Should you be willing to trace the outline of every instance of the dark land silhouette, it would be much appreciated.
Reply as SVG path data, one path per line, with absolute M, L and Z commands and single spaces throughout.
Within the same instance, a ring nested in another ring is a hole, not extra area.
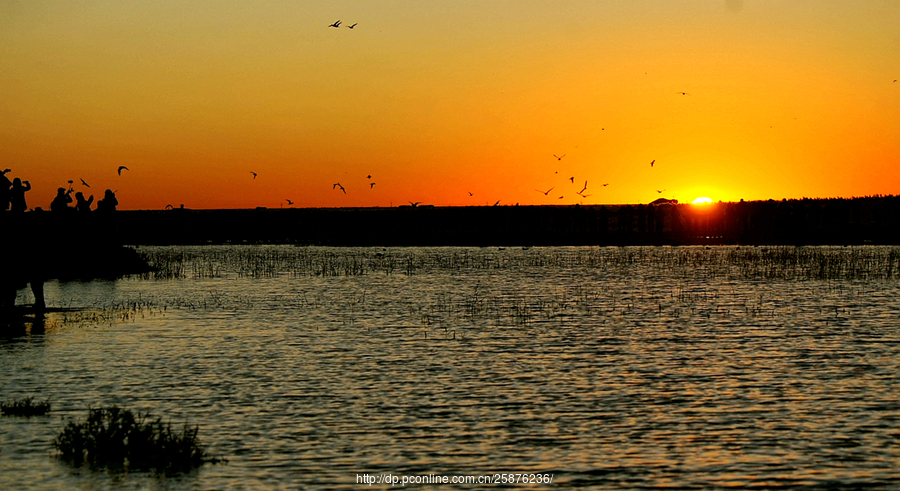
M 114 245 L 214 244 L 228 243 L 287 243 L 307 245 L 351 246 L 626 245 L 688 245 L 693 244 L 806 245 L 900 244 L 900 196 L 876 196 L 850 199 L 808 199 L 707 204 L 524 206 L 436 207 L 424 204 L 385 208 L 316 208 L 205 210 L 182 209 L 58 215 L 38 212 L 19 214 L 6 213 L 3 222 L 13 245 L 44 235 L 29 247 L 53 247 L 51 257 L 72 257 L 71 249 L 79 243 L 104 243 Z M 13 261 L 25 247 L 16 246 L 4 256 Z

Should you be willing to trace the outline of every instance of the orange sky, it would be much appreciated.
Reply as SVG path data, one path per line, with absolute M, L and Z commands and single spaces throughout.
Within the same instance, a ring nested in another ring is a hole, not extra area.
M 28 206 L 48 208 L 57 187 L 84 178 L 92 187 L 75 186 L 100 198 L 106 187 L 117 191 L 121 209 L 160 209 L 169 204 L 191 208 L 229 208 L 307 206 L 395 206 L 413 201 L 438 205 L 647 203 L 661 196 L 689 202 L 700 195 L 723 201 L 900 194 L 900 81 L 900 2 L 832 0 L 566 0 L 449 0 L 241 1 L 159 0 L 153 2 L 0 0 L 0 167 L 32 183 Z M 587 180 L 586 198 L 576 195 Z M 347 193 L 332 189 L 340 181 Z M 118 165 L 130 167 L 118 177 Z

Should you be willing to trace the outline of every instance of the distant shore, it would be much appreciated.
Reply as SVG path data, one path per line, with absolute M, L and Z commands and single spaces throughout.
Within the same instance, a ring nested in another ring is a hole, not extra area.
M 261 243 L 340 246 L 401 246 L 682 245 L 698 244 L 803 245 L 900 244 L 900 196 L 879 196 L 849 199 L 811 199 L 705 204 L 524 206 L 411 207 L 333 208 L 305 208 L 197 210 L 187 209 L 120 211 L 108 214 L 63 214 L 36 212 L 15 215 L 4 213 L 5 226 L 27 237 L 29 229 L 54 230 L 89 241 L 92 235 L 126 245 Z

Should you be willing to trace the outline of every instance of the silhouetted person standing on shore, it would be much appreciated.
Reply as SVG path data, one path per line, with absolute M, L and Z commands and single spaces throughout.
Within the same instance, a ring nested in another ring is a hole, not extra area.
M 27 210 L 27 206 L 24 193 L 31 190 L 31 186 L 29 181 L 24 181 L 24 185 L 20 178 L 15 178 L 13 181 L 12 187 L 10 191 L 10 197 L 11 211 L 16 212 L 23 212 Z
M 58 212 L 63 212 L 67 211 L 71 209 L 68 204 L 73 202 L 71 195 L 71 189 L 67 191 L 64 187 L 60 187 L 56 196 L 51 203 L 50 207 L 51 211 Z
M 10 189 L 12 184 L 6 176 L 6 173 L 10 172 L 10 169 L 6 169 L 0 172 L 0 211 L 5 211 L 9 209 L 10 200 L 11 196 L 11 191 Z
M 79 212 L 91 212 L 91 206 L 94 200 L 94 196 L 92 195 L 86 200 L 82 192 L 77 192 L 75 195 L 76 201 L 75 210 Z
M 118 202 L 113 191 L 108 188 L 105 192 L 104 197 L 98 201 L 96 211 L 108 212 L 115 211 L 118 204 Z

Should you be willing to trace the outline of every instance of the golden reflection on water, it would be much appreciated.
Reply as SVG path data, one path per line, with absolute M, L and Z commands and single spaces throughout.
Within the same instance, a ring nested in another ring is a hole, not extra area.
M 621 250 L 622 261 L 594 262 L 591 250 L 555 248 L 547 251 L 450 250 L 448 259 L 431 251 L 373 251 L 370 255 L 412 254 L 415 274 L 375 272 L 344 275 L 236 275 L 158 280 L 128 279 L 106 284 L 74 283 L 48 285 L 48 299 L 75 310 L 50 314 L 43 343 L 7 341 L 0 348 L 0 373 L 4 395 L 51 397 L 57 419 L 80 414 L 87 406 L 114 403 L 200 424 L 200 436 L 230 464 L 202 468 L 181 484 L 202 488 L 247 487 L 357 488 L 354 477 L 357 472 L 427 473 L 552 472 L 557 487 L 658 487 L 793 486 L 828 483 L 875 485 L 900 479 L 900 452 L 892 442 L 900 427 L 897 392 L 900 356 L 898 285 L 892 280 L 745 279 L 712 273 L 706 264 L 667 264 L 646 250 Z M 15 471 L 0 478 L 12 487 L 28 487 L 37 475 L 54 486 L 112 488 L 107 475 L 75 474 L 47 457 L 46 445 L 59 421 L 14 421 L 0 417 L 4 465 Z M 144 488 L 148 483 L 137 475 L 115 485 Z M 356 265 L 370 252 L 351 249 Z

